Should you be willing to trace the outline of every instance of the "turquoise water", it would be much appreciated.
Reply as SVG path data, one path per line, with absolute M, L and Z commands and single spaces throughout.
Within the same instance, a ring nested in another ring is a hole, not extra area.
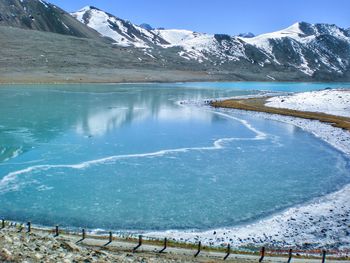
M 275 83 L 267 82 L 218 82 L 214 83 L 210 82 L 196 82 L 194 83 L 181 83 L 175 84 L 180 87 L 201 88 L 199 89 L 206 88 L 229 89 L 242 90 L 251 90 L 255 91 L 257 90 L 264 91 L 287 92 L 302 92 L 319 90 L 329 88 L 336 88 L 340 87 L 345 88 L 350 88 L 350 82 L 328 83 L 317 82 L 313 83 L 304 83 L 282 82 L 273 82 Z
M 238 96 L 258 94 L 260 90 L 279 90 L 284 86 L 288 90 L 314 90 L 338 85 L 328 83 L 318 84 L 225 83 L 179 84 L 79 85 L 1 86 L 0 94 L 0 216 L 14 220 L 26 221 L 30 220 L 38 224 L 123 230 L 203 229 L 237 225 L 256 220 L 336 190 L 350 182 L 349 160 L 342 154 L 320 140 L 296 127 L 278 122 L 262 119 L 249 114 L 223 113 L 204 107 L 177 104 L 179 100 L 203 100 L 209 98 Z

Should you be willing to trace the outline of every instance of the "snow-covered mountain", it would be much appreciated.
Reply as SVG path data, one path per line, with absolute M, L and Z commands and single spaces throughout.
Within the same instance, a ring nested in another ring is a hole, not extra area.
M 143 27 L 138 26 L 128 21 L 119 18 L 92 6 L 87 6 L 71 15 L 81 22 L 94 29 L 102 35 L 113 39 L 115 45 L 126 47 L 145 48 L 157 48 L 168 49 L 167 53 L 175 52 L 177 56 L 189 61 L 192 60 L 198 63 L 206 62 L 214 66 L 224 63 L 224 60 L 233 61 L 237 61 L 241 57 L 246 57 L 240 40 L 224 35 L 213 35 L 186 30 L 170 29 L 154 29 L 148 30 Z
M 156 70 L 162 69 L 173 70 L 179 70 L 184 72 L 193 71 L 197 75 L 214 79 L 247 80 L 269 80 L 312 81 L 331 80 L 346 81 L 350 80 L 350 29 L 343 29 L 335 25 L 323 24 L 296 23 L 288 28 L 275 32 L 255 36 L 251 34 L 241 34 L 237 36 L 232 36 L 224 34 L 208 34 L 182 29 L 167 29 L 161 28 L 155 29 L 147 24 L 137 25 L 91 6 L 86 7 L 74 13 L 70 14 L 55 5 L 43 0 L 0 0 L 0 24 L 12 38 L 18 31 L 10 29 L 16 27 L 65 35 L 97 41 L 91 46 L 97 46 L 96 51 L 88 53 L 94 54 L 108 52 L 114 53 L 114 59 L 106 64 L 113 68 L 117 66 L 122 68 L 131 67 Z M 72 48 L 68 38 L 59 48 L 64 53 Z M 35 46 L 38 34 L 33 32 L 33 38 L 28 38 L 28 44 Z M 61 63 L 58 58 L 52 58 L 57 67 L 65 67 L 65 62 Z M 86 54 L 76 54 L 77 61 Z M 95 62 L 89 60 L 88 64 L 93 68 Z M 46 41 L 48 37 L 40 35 Z M 122 61 L 130 61 L 124 65 Z M 13 38 L 6 41 L 15 41 Z
M 73 13 L 72 12 L 72 16 L 82 23 L 85 24 L 98 32 L 102 35 L 110 38 L 114 40 L 116 45 L 127 47 L 131 46 L 139 48 L 149 48 L 155 45 L 166 44 L 164 40 L 160 38 L 150 30 L 145 29 L 130 22 L 119 18 L 92 6 L 87 6 L 77 12 Z
M 345 30 L 340 28 L 335 25 L 321 24 L 310 24 L 303 22 L 301 23 L 296 23 L 286 29 L 279 31 L 260 35 L 253 38 L 241 38 L 243 41 L 256 47 L 260 50 L 267 56 L 268 60 L 280 65 L 287 65 L 292 66 L 311 76 L 316 72 L 320 70 L 324 70 L 341 74 L 341 73 L 349 68 L 350 42 L 349 36 Z
M 212 69 L 219 67 L 223 70 L 230 70 L 239 66 L 243 68 L 252 68 L 256 71 L 264 71 L 267 67 L 270 71 L 297 72 L 308 77 L 335 75 L 348 74 L 350 65 L 350 32 L 335 25 L 323 24 L 296 23 L 289 27 L 280 31 L 255 36 L 251 34 L 246 35 L 232 36 L 221 34 L 213 34 L 200 33 L 188 30 L 168 29 L 149 29 L 135 25 L 128 21 L 116 17 L 94 7 L 86 7 L 72 14 L 81 22 L 94 29 L 104 36 L 111 37 L 114 41 L 115 45 L 149 49 L 160 48 L 174 53 L 178 56 L 192 62 L 196 62 Z M 273 79 L 279 76 L 270 76 L 266 78 Z

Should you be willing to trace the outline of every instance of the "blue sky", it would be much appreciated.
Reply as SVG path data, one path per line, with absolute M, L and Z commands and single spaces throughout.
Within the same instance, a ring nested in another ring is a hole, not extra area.
M 299 21 L 304 21 L 313 23 L 322 22 L 334 24 L 346 28 L 350 27 L 350 0 L 149 0 L 62 0 L 46 0 L 59 6 L 68 11 L 75 11 L 87 5 L 92 5 L 109 12 L 119 17 L 130 21 L 137 24 L 145 22 L 157 27 L 188 29 L 200 32 L 235 34 L 243 32 L 252 32 L 256 34 L 264 33 L 279 30 Z

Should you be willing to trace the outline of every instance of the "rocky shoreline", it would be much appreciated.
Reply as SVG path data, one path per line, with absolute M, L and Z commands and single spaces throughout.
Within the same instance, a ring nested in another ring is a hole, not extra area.
M 79 238 L 75 236 L 66 235 L 55 238 L 52 234 L 39 231 L 28 233 L 24 231 L 19 232 L 18 228 L 14 227 L 7 227 L 0 230 L 0 262 L 61 262 L 65 263 L 74 262 L 199 262 L 181 255 L 162 255 L 154 253 L 136 253 L 120 250 L 116 251 L 98 246 L 75 243 Z
M 95 236 L 90 236 L 83 240 L 78 235 L 65 233 L 55 236 L 53 232 L 39 229 L 32 229 L 30 233 L 19 224 L 7 224 L 5 227 L 0 229 L 0 262 L 46 262 L 51 263 L 61 262 L 65 263 L 76 262 L 141 262 L 145 263 L 150 262 L 158 263 L 177 262 L 222 262 L 227 253 L 225 250 L 213 250 L 203 249 L 197 257 L 193 256 L 198 253 L 196 248 L 185 247 L 180 245 L 178 247 L 172 246 L 168 247 L 163 253 L 159 253 L 160 249 L 162 248 L 160 244 L 151 244 L 146 242 L 136 251 L 132 251 L 136 243 L 125 239 L 116 239 L 106 245 L 106 240 Z M 226 258 L 225 262 L 247 263 L 258 262 L 261 256 L 257 254 L 237 254 L 237 252 L 233 252 Z M 283 256 L 267 252 L 263 262 L 280 263 L 287 261 L 286 254 Z M 320 257 L 302 257 L 295 252 L 293 256 L 293 262 L 305 262 L 312 263 L 320 262 Z M 338 258 L 328 257 L 326 262 L 332 262 L 336 263 L 345 262 L 350 262 L 347 257 Z

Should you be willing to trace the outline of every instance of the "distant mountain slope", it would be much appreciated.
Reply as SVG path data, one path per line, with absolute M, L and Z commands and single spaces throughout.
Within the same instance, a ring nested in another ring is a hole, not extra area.
M 137 74 L 131 74 L 121 79 L 132 82 L 139 75 L 142 80 L 161 79 L 159 72 L 170 71 L 181 71 L 183 75 L 173 76 L 167 80 L 209 80 L 300 81 L 350 81 L 350 29 L 343 29 L 334 25 L 298 23 L 280 31 L 254 36 L 250 34 L 242 34 L 238 37 L 224 34 L 209 34 L 180 29 L 154 29 L 148 25 L 139 26 L 94 7 L 88 6 L 75 13 L 70 14 L 56 6 L 42 0 L 0 0 L 0 73 L 39 71 L 43 74 L 76 74 L 80 72 L 85 76 L 88 71 L 90 76 L 98 76 L 98 80 L 107 74 L 122 74 L 123 70 L 137 70 Z M 143 71 L 153 71 L 154 76 L 143 77 Z
M 223 34 L 208 34 L 195 32 L 187 30 L 169 29 L 149 29 L 140 27 L 93 7 L 86 7 L 73 14 L 77 19 L 104 35 L 114 39 L 116 45 L 150 49 L 159 48 L 175 53 L 176 55 L 189 61 L 195 61 L 210 70 L 237 71 L 237 67 L 255 72 L 283 72 L 290 75 L 292 71 L 301 78 L 320 80 L 339 79 L 346 77 L 350 67 L 350 38 L 349 29 L 345 30 L 334 25 L 320 24 L 297 23 L 281 31 L 255 36 L 251 34 L 236 36 L 231 36 Z M 279 79 L 280 75 L 267 74 L 266 79 Z
M 86 38 L 81 38 L 59 34 L 34 30 L 27 30 L 14 27 L 0 26 L 0 83 L 20 83 L 83 82 L 139 82 L 162 81 L 170 82 L 183 81 L 217 80 L 230 78 L 230 76 L 209 74 L 203 67 L 196 66 L 183 59 L 174 59 L 173 54 L 164 52 L 161 57 L 154 51 L 154 57 L 144 50 L 127 47 L 120 47 L 96 39 Z M 232 80 L 239 80 L 232 74 Z
M 57 33 L 80 37 L 98 38 L 101 36 L 95 31 L 74 19 L 69 13 L 54 5 L 42 0 L 0 0 L 0 25 L 24 28 L 25 29 L 32 29 L 42 31 Z
M 306 74 L 311 76 L 320 72 L 331 72 L 335 74 L 341 74 L 349 68 L 350 60 L 350 39 L 345 30 L 334 25 L 322 24 L 310 24 L 304 22 L 297 23 L 286 29 L 279 31 L 262 35 L 252 38 L 242 38 L 242 40 L 260 49 L 265 53 L 269 60 L 278 64 L 289 65 L 299 69 Z

